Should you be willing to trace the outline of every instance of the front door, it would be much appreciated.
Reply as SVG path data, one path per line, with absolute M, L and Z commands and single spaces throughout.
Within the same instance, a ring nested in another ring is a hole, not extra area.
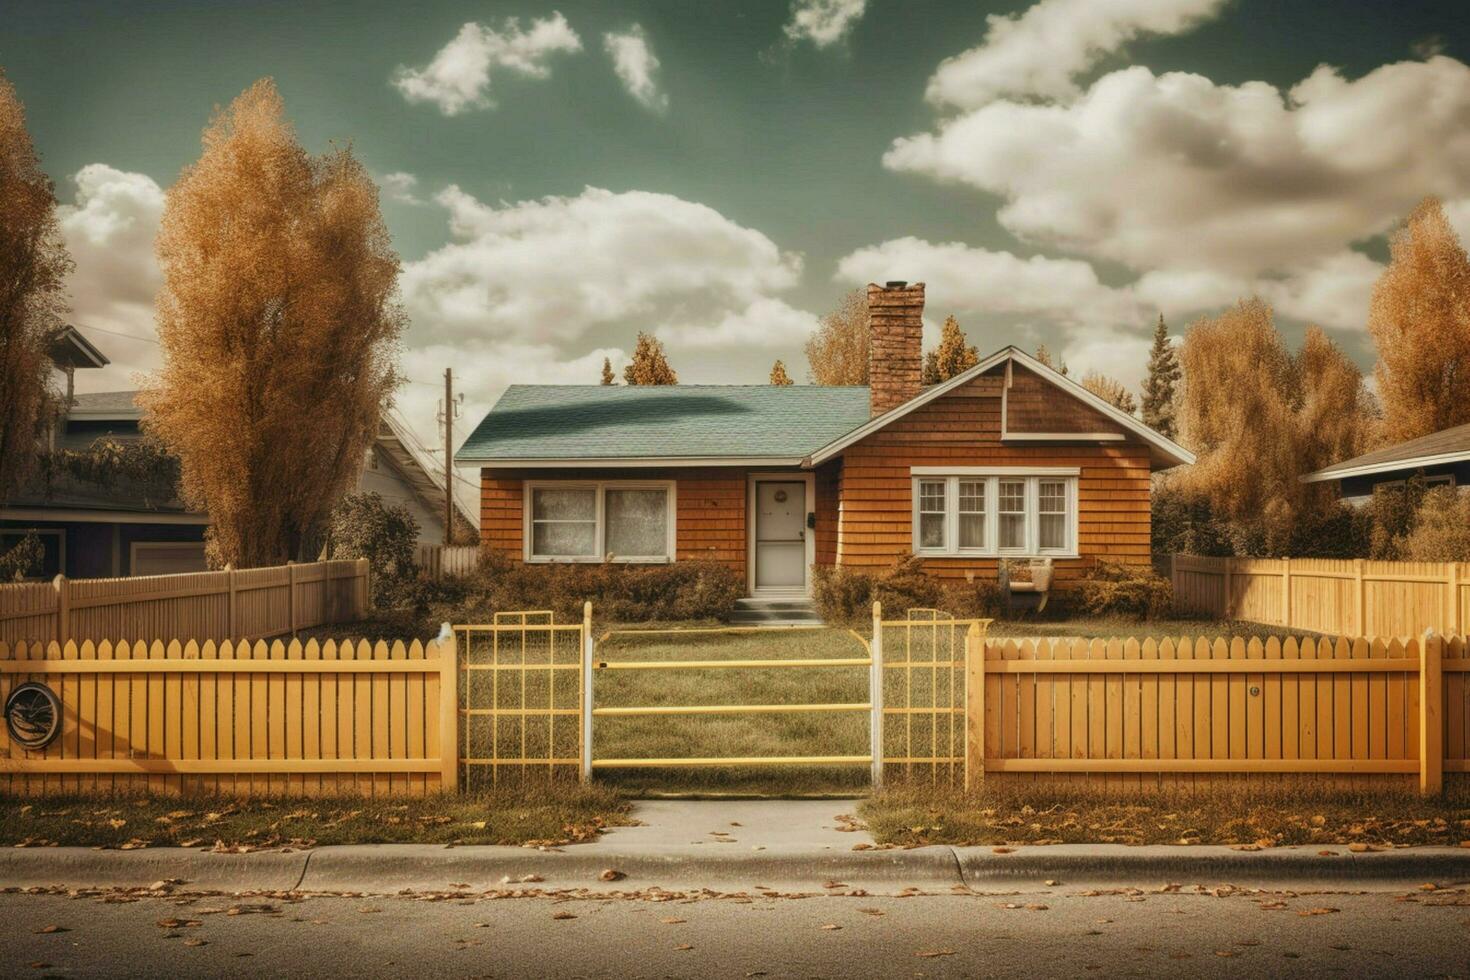
M 756 481 L 755 486 L 755 564 L 754 585 L 757 590 L 805 592 L 807 569 L 806 554 L 807 514 L 806 485 L 804 481 Z

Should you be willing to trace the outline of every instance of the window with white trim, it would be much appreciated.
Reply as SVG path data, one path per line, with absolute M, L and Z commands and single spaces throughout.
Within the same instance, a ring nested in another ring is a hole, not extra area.
M 923 555 L 1038 555 L 1071 556 L 1077 553 L 1077 471 L 959 468 L 954 473 L 915 467 L 913 479 L 914 509 L 914 552 Z
M 604 482 L 526 483 L 526 560 L 536 562 L 598 562 L 603 561 L 646 562 L 672 561 L 674 556 L 674 491 L 672 481 L 651 483 L 614 481 Z

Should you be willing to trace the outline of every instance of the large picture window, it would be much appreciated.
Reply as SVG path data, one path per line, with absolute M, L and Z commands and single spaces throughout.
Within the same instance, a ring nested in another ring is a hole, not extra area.
M 914 512 L 914 551 L 923 555 L 1002 555 L 1073 556 L 1077 549 L 1077 470 L 1057 468 L 915 468 L 913 472 Z
M 531 483 L 526 484 L 526 560 L 543 562 L 566 561 L 595 562 L 602 561 L 657 562 L 674 560 L 673 484 L 619 482 Z

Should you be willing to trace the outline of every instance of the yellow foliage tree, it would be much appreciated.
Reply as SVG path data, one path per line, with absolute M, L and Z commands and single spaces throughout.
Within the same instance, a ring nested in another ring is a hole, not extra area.
M 668 363 L 662 343 L 656 338 L 644 332 L 640 332 L 631 362 L 624 368 L 624 381 L 629 385 L 642 385 L 646 386 L 673 385 L 678 384 L 677 375 Z
M 864 385 L 868 383 L 870 341 L 866 292 L 860 288 L 844 295 L 836 308 L 822 317 L 818 329 L 807 342 L 805 348 L 811 382 L 820 385 Z
M 939 344 L 925 355 L 922 372 L 922 382 L 925 386 L 942 383 L 976 365 L 979 361 L 976 346 L 966 344 L 967 338 L 953 315 L 947 317 L 943 326 Z
M 1047 345 L 1043 343 L 1036 350 L 1035 355 L 1036 359 L 1044 365 L 1055 369 L 1061 374 L 1065 376 L 1069 373 L 1069 369 L 1064 360 L 1057 358 L 1055 364 L 1053 357 Z
M 609 386 L 616 384 L 616 377 L 610 362 L 610 358 L 605 357 L 601 370 L 600 385 Z
M 72 267 L 59 230 L 53 185 L 43 171 L 25 123 L 24 109 L 11 83 L 0 72 L 0 504 L 8 498 L 34 464 L 36 443 L 52 397 L 48 349 L 53 330 L 60 326 L 65 307 L 64 280 Z
M 788 386 L 794 383 L 787 373 L 785 366 L 783 361 L 778 359 L 774 363 L 770 372 L 769 381 L 770 385 L 783 386 Z
M 398 262 L 379 212 L 376 184 L 347 148 L 313 158 L 297 142 L 277 90 L 269 79 L 257 82 L 213 118 L 203 134 L 203 154 L 168 191 L 156 248 L 165 277 L 156 311 L 164 364 L 145 386 L 145 426 L 181 460 L 181 484 L 186 501 L 210 514 L 209 549 L 214 563 L 250 567 L 315 556 L 334 505 L 358 478 L 362 460 L 397 381 L 395 358 L 405 318 L 397 299 Z
M 1137 404 L 1134 395 L 1120 382 L 1097 371 L 1088 371 L 1080 381 L 1082 386 L 1115 407 L 1131 415 L 1136 412 Z
M 1379 355 L 1375 373 L 1384 417 L 1383 436 L 1389 443 L 1406 440 L 1470 422 L 1470 399 L 1464 395 L 1470 384 L 1470 260 L 1437 199 L 1428 198 L 1415 209 L 1390 240 L 1391 260 L 1373 289 L 1368 325 Z

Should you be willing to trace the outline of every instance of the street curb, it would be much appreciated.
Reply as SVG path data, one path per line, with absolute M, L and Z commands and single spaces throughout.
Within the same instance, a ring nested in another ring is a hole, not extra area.
M 1243 851 L 1226 846 L 1045 845 L 1010 849 L 999 852 L 994 847 L 957 847 L 953 849 L 966 885 L 973 886 L 1019 879 L 1113 881 L 1157 880 L 1222 883 L 1317 883 L 1433 881 L 1444 883 L 1470 881 L 1470 849 L 1443 847 L 1418 847 L 1356 853 L 1343 846 L 1311 846 Z
M 154 848 L 126 851 L 85 848 L 12 848 L 0 850 L 0 885 L 21 888 L 145 888 L 158 881 L 175 881 L 177 891 L 375 893 L 503 889 L 637 891 L 658 887 L 674 890 L 850 892 L 947 891 L 963 885 L 977 890 L 1056 881 L 1063 885 L 1217 884 L 1298 886 L 1317 884 L 1333 886 L 1470 882 L 1470 848 L 1411 848 L 1355 853 L 1343 847 L 1278 848 L 1252 852 L 1209 846 L 1048 845 L 1010 848 L 937 846 L 912 849 L 847 851 L 801 846 L 751 852 L 684 846 L 615 847 L 606 841 L 551 851 L 517 847 L 417 845 L 344 845 L 309 850 L 225 854 L 178 848 Z

